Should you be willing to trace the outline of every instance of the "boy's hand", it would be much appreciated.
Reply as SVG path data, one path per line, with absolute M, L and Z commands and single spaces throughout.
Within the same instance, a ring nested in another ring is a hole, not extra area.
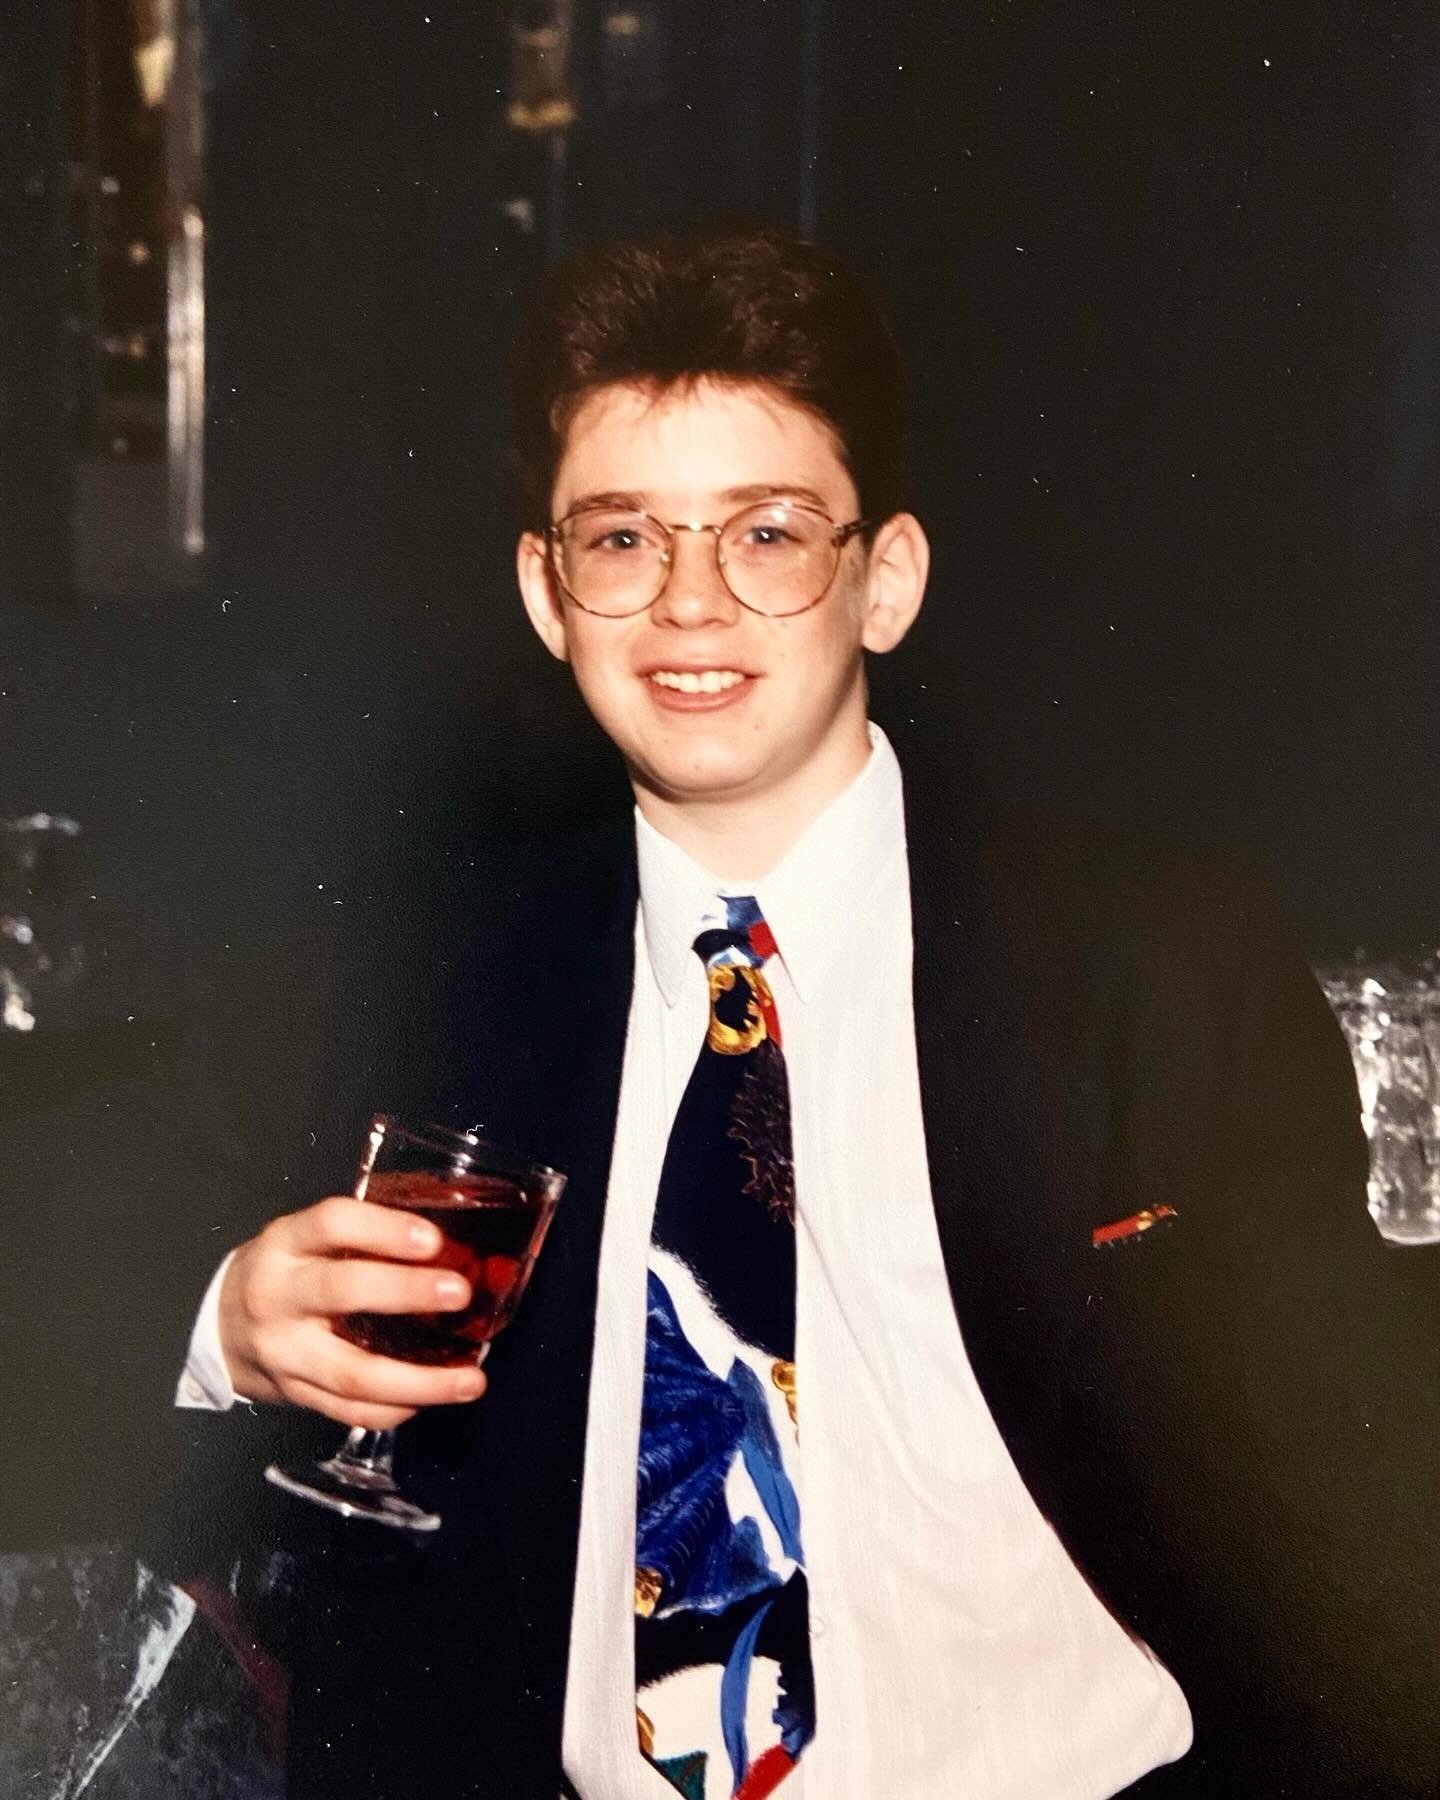
M 472 1400 L 484 1391 L 485 1379 L 478 1367 L 434 1368 L 371 1354 L 341 1336 L 336 1326 L 351 1312 L 407 1313 L 460 1310 L 471 1297 L 468 1283 L 452 1270 L 423 1266 L 441 1249 L 441 1234 L 435 1226 L 403 1212 L 334 1195 L 302 1211 L 277 1218 L 235 1252 L 220 1289 L 219 1312 L 220 1343 L 235 1391 L 248 1399 L 287 1402 L 316 1410 L 347 1426 L 384 1430 L 402 1423 L 421 1407 Z

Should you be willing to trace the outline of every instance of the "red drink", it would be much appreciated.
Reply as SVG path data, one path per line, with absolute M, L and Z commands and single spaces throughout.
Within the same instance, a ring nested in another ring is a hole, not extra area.
M 441 1175 L 432 1172 L 386 1171 L 371 1173 L 363 1195 L 366 1201 L 416 1213 L 438 1226 L 445 1238 L 433 1265 L 457 1271 L 472 1285 L 472 1300 L 462 1311 L 415 1314 L 356 1313 L 346 1317 L 346 1333 L 365 1349 L 412 1362 L 438 1364 L 475 1360 L 476 1354 L 509 1321 L 522 1296 L 554 1209 L 554 1197 L 494 1174 Z
M 395 1315 L 368 1312 L 346 1315 L 339 1328 L 362 1348 L 420 1364 L 478 1364 L 490 1340 L 509 1322 L 523 1294 L 566 1180 L 564 1174 L 482 1141 L 475 1132 L 457 1132 L 433 1123 L 408 1124 L 390 1114 L 374 1114 L 355 1175 L 355 1198 L 420 1215 L 439 1228 L 443 1243 L 432 1264 L 464 1275 L 473 1297 L 462 1311 Z M 308 1465 L 269 1464 L 265 1479 L 286 1492 L 342 1515 L 408 1531 L 434 1531 L 442 1522 L 439 1513 L 402 1493 L 393 1473 L 393 1431 L 353 1426 L 344 1444 L 327 1459 Z

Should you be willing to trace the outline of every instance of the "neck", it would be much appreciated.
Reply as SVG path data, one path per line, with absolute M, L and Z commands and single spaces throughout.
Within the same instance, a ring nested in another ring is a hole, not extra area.
M 813 820 L 856 779 L 866 765 L 871 749 L 863 712 L 857 729 L 780 781 L 773 781 L 747 794 L 676 799 L 632 779 L 637 805 L 647 822 L 722 882 L 763 877 L 777 864 Z

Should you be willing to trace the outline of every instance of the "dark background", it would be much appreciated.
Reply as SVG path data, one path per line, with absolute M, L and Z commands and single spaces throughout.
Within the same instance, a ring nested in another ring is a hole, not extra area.
M 891 304 L 913 380 L 915 501 L 936 548 L 927 617 L 878 682 L 880 712 L 945 729 L 957 701 L 977 765 L 1017 797 L 1145 829 L 1238 842 L 1278 873 L 1315 959 L 1432 945 L 1440 912 L 1440 745 L 1430 699 L 1440 662 L 1434 491 L 1440 470 L 1440 27 L 1428 5 L 940 3 L 883 8 L 851 0 L 636 4 L 643 41 L 627 62 L 606 30 L 609 0 L 577 0 L 573 80 L 578 116 L 563 149 L 505 123 L 512 64 L 507 9 L 477 0 L 208 0 L 209 552 L 197 588 L 112 595 L 37 590 L 17 549 L 62 513 L 55 335 L 64 248 L 52 214 L 24 203 L 26 177 L 65 153 L 53 76 L 64 33 L 38 4 L 6 27 L 0 157 L 5 334 L 0 351 L 0 811 L 67 809 L 86 829 L 72 903 L 94 953 L 90 1008 L 117 1017 L 236 1006 L 253 1018 L 294 1016 L 398 861 L 444 863 L 437 839 L 544 771 L 559 805 L 614 777 L 559 673 L 528 639 L 509 574 L 513 521 L 504 450 L 504 365 L 521 294 L 548 255 L 591 237 L 733 210 L 813 227 L 869 273 Z

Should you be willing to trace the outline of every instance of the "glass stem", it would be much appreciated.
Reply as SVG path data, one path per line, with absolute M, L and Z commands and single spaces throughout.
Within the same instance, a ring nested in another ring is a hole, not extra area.
M 356 1427 L 351 1429 L 344 1443 L 333 1460 L 344 1465 L 377 1477 L 390 1477 L 393 1473 L 394 1433 L 393 1429 L 375 1430 Z

